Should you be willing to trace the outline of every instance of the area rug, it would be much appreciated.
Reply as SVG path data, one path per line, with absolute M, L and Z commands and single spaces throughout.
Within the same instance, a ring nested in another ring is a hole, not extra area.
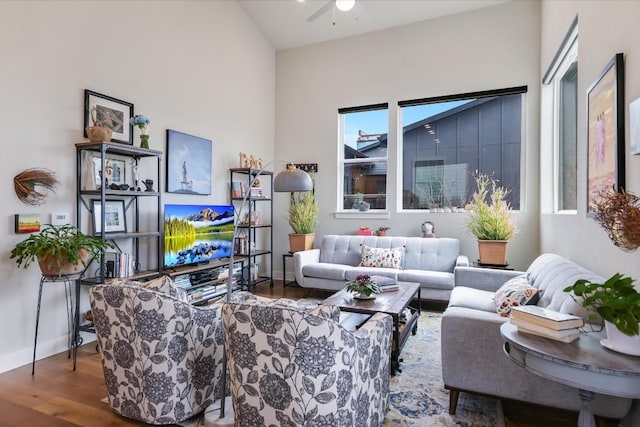
M 501 403 L 499 400 L 460 392 L 456 415 L 448 414 L 449 393 L 444 387 L 441 374 L 440 327 L 441 314 L 425 312 L 423 311 L 419 319 L 417 335 L 409 337 L 400 355 L 402 372 L 392 377 L 390 383 L 390 406 L 384 421 L 384 426 L 440 426 L 501 427 L 505 425 Z
M 392 377 L 390 383 L 390 404 L 382 426 L 389 427 L 418 427 L 441 426 L 484 427 L 504 427 L 505 424 L 500 400 L 460 392 L 456 415 L 448 414 L 449 392 L 444 389 L 441 372 L 440 335 L 440 326 L 441 314 L 423 311 L 419 319 L 417 334 L 409 337 L 401 354 L 401 372 Z M 179 424 L 184 427 L 197 427 L 206 426 L 202 415 Z M 210 408 L 214 413 L 218 409 Z

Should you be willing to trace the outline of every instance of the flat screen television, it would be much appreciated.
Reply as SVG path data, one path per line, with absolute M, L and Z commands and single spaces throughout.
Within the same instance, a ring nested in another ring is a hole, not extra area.
M 234 211 L 234 205 L 197 205 L 165 204 L 164 211 L 164 267 L 169 268 L 186 265 L 204 263 L 217 259 L 231 256 L 231 251 L 233 247 Z

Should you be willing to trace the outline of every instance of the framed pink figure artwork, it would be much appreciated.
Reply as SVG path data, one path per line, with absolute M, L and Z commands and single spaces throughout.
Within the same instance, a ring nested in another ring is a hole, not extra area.
M 593 202 L 599 198 L 601 193 L 614 189 L 624 188 L 625 182 L 625 139 L 624 68 L 623 53 L 617 53 L 587 90 L 587 122 L 588 126 L 587 175 L 587 216 L 593 216 Z

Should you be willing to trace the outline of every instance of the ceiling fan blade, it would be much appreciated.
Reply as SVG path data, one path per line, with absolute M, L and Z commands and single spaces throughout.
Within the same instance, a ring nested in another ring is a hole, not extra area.
M 334 0 L 330 0 L 307 19 L 308 22 L 312 22 L 316 20 L 319 17 L 328 11 L 332 8 L 335 2 Z

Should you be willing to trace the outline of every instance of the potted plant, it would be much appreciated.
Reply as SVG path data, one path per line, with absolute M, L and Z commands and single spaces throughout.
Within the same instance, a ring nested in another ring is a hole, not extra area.
M 380 226 L 376 231 L 376 236 L 386 236 L 387 232 L 390 228 L 391 227 L 385 226 Z
M 380 288 L 376 282 L 372 280 L 370 276 L 366 274 L 360 274 L 355 279 L 347 284 L 346 289 L 349 292 L 354 293 L 356 298 L 365 299 L 370 299 L 375 298 L 375 294 L 380 293 Z
M 604 321 L 607 337 L 602 343 L 606 347 L 628 354 L 640 355 L 640 294 L 633 285 L 634 279 L 616 273 L 602 284 L 583 279 L 577 280 L 573 285 L 566 287 L 563 291 L 573 293 L 572 297 L 590 312 L 588 320 L 593 321 L 597 320 Z
M 292 194 L 290 201 L 288 213 L 288 221 L 294 232 L 289 234 L 290 252 L 296 252 L 311 249 L 313 246 L 317 221 L 319 213 L 319 207 L 312 192 L 300 192 Z
M 15 260 L 18 267 L 26 268 L 32 263 L 37 260 L 43 275 L 48 276 L 61 276 L 80 273 L 87 265 L 89 260 L 97 256 L 103 251 L 113 245 L 99 238 L 83 234 L 77 227 L 67 224 L 58 227 L 46 224 L 40 233 L 30 235 L 27 239 L 20 242 L 12 249 L 10 258 Z
M 479 255 L 479 262 L 484 264 L 507 265 L 506 259 L 507 243 L 517 231 L 517 227 L 510 213 L 510 207 L 506 199 L 508 192 L 504 187 L 498 186 L 496 181 L 488 175 L 480 173 L 475 178 L 477 188 L 472 197 L 471 202 L 464 208 L 470 212 L 466 222 L 467 229 L 478 239 Z

